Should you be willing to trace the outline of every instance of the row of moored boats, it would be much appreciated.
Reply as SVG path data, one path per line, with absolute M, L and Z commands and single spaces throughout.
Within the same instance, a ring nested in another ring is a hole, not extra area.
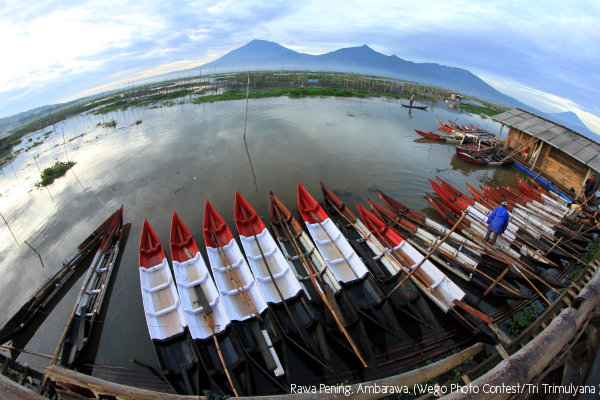
M 291 211 L 271 192 L 269 204 L 269 227 L 240 193 L 235 194 L 234 217 L 239 243 L 223 218 L 207 199 L 205 203 L 203 233 L 208 263 L 191 232 L 174 210 L 172 215 L 169 241 L 170 263 L 165 250 L 148 221 L 144 219 L 139 248 L 139 276 L 145 316 L 162 374 L 175 393 L 199 395 L 206 390 L 223 395 L 250 395 L 288 392 L 289 384 L 300 379 L 298 365 L 320 377 L 332 372 L 341 357 L 351 371 L 374 367 L 379 348 L 372 342 L 381 335 L 391 335 L 401 340 L 410 340 L 410 327 L 416 323 L 437 332 L 441 313 L 448 315 L 477 339 L 493 344 L 498 340 L 492 318 L 478 309 L 461 286 L 467 285 L 479 298 L 524 299 L 563 285 L 551 272 L 586 250 L 598 228 L 578 218 L 565 218 L 569 211 L 563 198 L 536 185 L 519 179 L 517 187 L 482 184 L 479 189 L 467 184 L 468 196 L 442 179 L 429 180 L 435 193 L 425 196 L 452 229 L 410 209 L 383 192 L 377 191 L 382 204 L 368 200 L 370 210 L 356 202 L 357 215 L 331 190 L 321 183 L 323 200 L 321 204 L 299 183 L 297 196 L 300 224 Z M 68 289 L 67 283 L 84 265 L 88 265 L 77 300 L 52 360 L 68 368 L 78 368 L 99 316 L 118 256 L 123 235 L 123 207 L 119 208 L 83 241 L 0 330 L 0 344 L 21 336 L 48 313 L 55 299 Z M 512 216 L 508 227 L 493 245 L 485 240 L 487 214 L 504 201 Z

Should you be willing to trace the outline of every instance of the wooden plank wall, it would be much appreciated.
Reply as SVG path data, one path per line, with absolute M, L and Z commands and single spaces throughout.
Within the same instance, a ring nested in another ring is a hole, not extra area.
M 575 188 L 575 193 L 578 193 L 585 181 L 589 168 L 565 153 L 547 143 L 543 143 L 542 148 L 535 162 L 534 172 L 541 172 L 544 177 L 558 184 L 567 191 L 571 188 Z M 504 146 L 505 150 L 511 151 L 518 149 L 519 151 L 516 157 L 521 162 L 521 156 L 520 151 L 525 145 L 529 145 L 529 156 L 531 157 L 534 147 L 535 140 L 532 136 L 514 128 L 510 128 Z M 531 158 L 527 164 L 531 167 Z

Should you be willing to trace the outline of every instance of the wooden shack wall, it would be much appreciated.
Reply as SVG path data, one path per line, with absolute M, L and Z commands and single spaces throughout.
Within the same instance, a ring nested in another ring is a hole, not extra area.
M 584 183 L 587 172 L 589 168 L 565 153 L 558 149 L 551 147 L 547 156 L 538 161 L 538 165 L 543 174 L 553 178 L 551 179 L 566 189 L 574 188 L 575 193 L 579 192 L 580 186 Z
M 564 189 L 568 191 L 572 186 L 577 194 L 584 183 L 590 168 L 560 150 L 552 146 L 547 143 L 543 142 L 542 147 L 536 160 L 528 160 L 527 165 L 531 168 L 531 161 L 535 161 L 535 165 L 534 172 L 541 172 L 543 176 L 560 185 Z M 505 141 L 504 147 L 508 152 L 517 150 L 518 154 L 515 157 L 520 161 L 520 152 L 525 146 L 529 146 L 529 157 L 533 151 L 536 138 L 526 133 L 514 128 L 510 128 Z

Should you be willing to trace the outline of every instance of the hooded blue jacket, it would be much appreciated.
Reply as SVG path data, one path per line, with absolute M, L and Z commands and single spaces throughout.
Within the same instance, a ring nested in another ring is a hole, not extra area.
M 492 211 L 488 217 L 487 221 L 489 229 L 494 232 L 498 234 L 502 234 L 508 226 L 510 216 L 509 213 L 504 206 L 499 206 Z

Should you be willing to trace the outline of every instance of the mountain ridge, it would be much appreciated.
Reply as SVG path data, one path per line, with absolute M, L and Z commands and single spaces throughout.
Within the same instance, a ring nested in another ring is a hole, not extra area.
M 551 113 L 543 112 L 497 90 L 476 75 L 466 69 L 429 62 L 419 63 L 403 59 L 395 55 L 385 55 L 374 50 L 366 44 L 358 46 L 343 48 L 319 55 L 313 55 L 294 51 L 274 42 L 258 39 L 253 40 L 217 59 L 197 67 L 179 72 L 206 70 L 214 69 L 220 72 L 259 69 L 269 70 L 276 69 L 285 69 L 328 70 L 342 72 L 362 73 L 372 75 L 378 75 L 447 88 L 504 106 L 520 108 L 557 122 L 597 142 L 598 135 L 590 130 L 574 112 L 566 119 L 566 113 Z M 262 57 L 254 56 L 261 53 Z

